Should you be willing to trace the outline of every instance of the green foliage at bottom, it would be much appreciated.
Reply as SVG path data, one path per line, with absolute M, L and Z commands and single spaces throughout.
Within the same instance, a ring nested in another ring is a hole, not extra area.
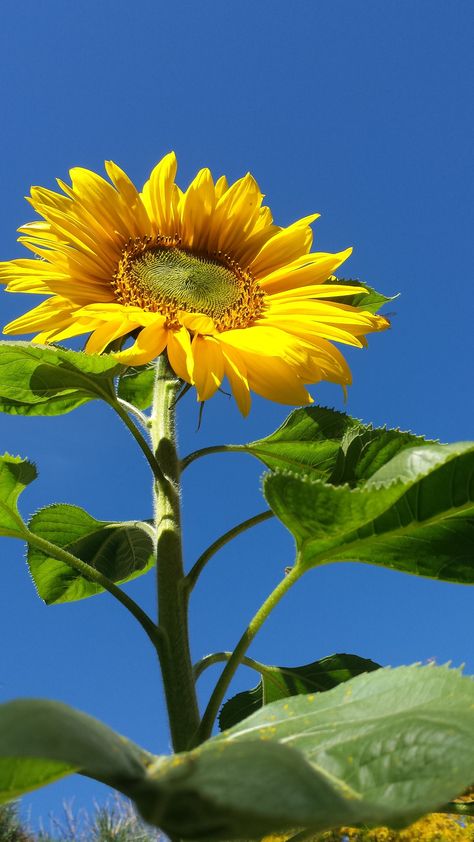
M 50 816 L 49 829 L 35 833 L 20 819 L 15 805 L 0 805 L 0 842 L 156 842 L 164 837 L 159 832 L 145 825 L 136 814 L 131 803 L 117 796 L 89 812 L 85 810 L 75 811 L 65 804 L 62 814 Z M 384 827 L 370 829 L 358 828 L 341 828 L 314 836 L 307 842 L 472 842 L 474 838 L 474 818 L 454 816 L 443 814 L 430 814 L 399 833 Z M 267 837 L 261 842 L 280 842 L 280 837 Z
M 369 825 L 402 828 L 425 814 L 440 809 L 474 782 L 474 681 L 447 667 L 403 667 L 364 673 L 326 692 L 293 696 L 265 705 L 255 714 L 189 752 L 155 758 L 94 719 L 63 704 L 41 700 L 20 700 L 0 706 L 0 799 L 7 801 L 75 770 L 108 784 L 134 800 L 143 818 L 174 838 L 211 840 L 258 839 L 271 834 L 293 833 L 295 827 L 315 833 L 335 827 Z

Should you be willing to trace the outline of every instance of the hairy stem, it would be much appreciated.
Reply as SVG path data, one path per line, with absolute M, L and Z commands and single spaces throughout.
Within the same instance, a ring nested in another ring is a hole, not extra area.
M 144 430 L 148 433 L 150 420 L 148 416 L 131 403 L 121 398 L 117 397 L 117 403 L 127 412 L 134 416 Z
M 162 472 L 159 463 L 156 458 L 147 441 L 138 428 L 131 419 L 121 400 L 117 398 L 108 400 L 109 404 L 119 416 L 136 441 L 146 458 L 155 478 L 162 478 Z
M 214 554 L 234 538 L 248 529 L 275 516 L 271 510 L 266 510 L 244 521 L 233 527 L 217 539 L 203 552 L 189 572 L 186 577 L 186 585 L 190 592 L 194 587 L 199 576 L 207 563 Z
M 210 737 L 214 723 L 228 687 L 250 644 L 265 621 L 284 595 L 301 575 L 299 566 L 295 565 L 286 576 L 272 592 L 254 616 L 238 643 L 227 663 L 214 689 L 203 717 L 201 723 L 194 736 L 193 745 L 198 745 Z
M 176 445 L 175 418 L 175 400 L 180 384 L 171 370 L 165 357 L 161 356 L 157 362 L 151 425 L 152 442 L 159 471 L 155 476 L 154 490 L 155 496 L 155 523 L 157 538 L 157 568 L 159 624 L 167 638 L 167 647 L 161 662 L 164 686 L 173 746 L 176 752 L 186 749 L 199 724 L 199 715 L 189 645 L 188 622 L 188 597 L 183 568 L 180 505 L 180 466 Z
M 181 470 L 183 470 L 191 464 L 191 463 L 204 456 L 217 453 L 234 452 L 245 452 L 245 447 L 240 445 L 216 445 L 197 450 L 189 454 L 181 460 Z
M 197 680 L 207 668 L 217 663 L 228 662 L 232 656 L 233 653 L 229 651 L 223 651 L 210 654 L 204 657 L 194 665 L 193 669 L 195 681 Z M 241 660 L 241 664 L 252 669 L 261 675 L 262 673 L 266 672 L 268 668 L 259 662 L 249 657 L 245 656 Z

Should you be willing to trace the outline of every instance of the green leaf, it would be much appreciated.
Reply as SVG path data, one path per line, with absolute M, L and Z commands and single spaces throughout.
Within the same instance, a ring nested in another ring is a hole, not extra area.
M 0 705 L 0 803 L 5 802 L 73 772 L 77 771 L 124 791 L 132 791 L 136 783 L 143 780 L 146 773 L 145 764 L 149 762 L 149 755 L 98 721 L 61 703 L 46 700 L 20 699 Z
M 65 504 L 57 504 L 39 510 L 30 520 L 29 529 L 36 535 L 61 547 L 87 563 L 116 583 L 123 583 L 147 572 L 155 562 L 152 538 L 138 522 L 120 523 L 98 521 L 81 508 Z M 28 564 L 40 597 L 48 604 L 76 601 L 103 592 L 103 588 L 99 584 L 90 581 L 63 562 L 49 556 L 37 548 L 30 545 L 28 549 Z
M 298 550 L 298 562 L 304 569 L 328 562 L 347 560 L 378 564 L 418 575 L 455 582 L 474 584 L 474 443 L 460 443 L 449 445 L 429 445 L 403 450 L 358 487 L 334 486 L 321 481 L 279 472 L 266 476 L 264 490 L 270 506 L 295 537 Z
M 23 537 L 25 532 L 25 528 L 17 507 L 17 502 L 20 494 L 37 476 L 36 468 L 32 463 L 25 459 L 4 454 L 0 459 L 0 536 Z
M 406 667 L 363 674 L 324 693 L 295 696 L 268 704 L 257 713 L 194 750 L 169 757 L 153 757 L 92 718 L 59 703 L 39 700 L 20 700 L 0 706 L 0 800 L 9 800 L 75 770 L 105 783 L 132 797 L 146 820 L 162 828 L 172 838 L 217 840 L 254 839 L 268 834 L 302 830 L 322 831 L 336 826 L 360 824 L 402 826 L 450 801 L 474 781 L 474 681 L 444 667 Z
M 300 694 L 326 691 L 359 674 L 381 668 L 374 661 L 347 654 L 335 654 L 309 664 L 298 667 L 287 667 L 265 666 L 262 670 L 260 683 L 251 690 L 239 693 L 224 704 L 219 715 L 219 723 L 221 730 L 228 729 L 265 705 L 277 700 Z
M 154 367 L 143 367 L 135 368 L 131 367 L 126 370 L 120 378 L 118 386 L 118 396 L 142 410 L 144 410 L 151 406 L 153 399 L 153 391 L 155 375 L 155 371 Z
M 369 425 L 360 425 L 348 430 L 343 437 L 335 468 L 329 479 L 330 483 L 336 485 L 347 483 L 351 485 L 356 485 L 368 479 L 385 464 L 395 457 L 398 453 L 410 447 L 436 444 L 434 442 L 408 432 L 404 432 L 397 429 L 373 428 Z
M 242 449 L 258 458 L 271 470 L 284 469 L 310 474 L 316 477 L 328 478 L 334 470 L 343 439 L 348 432 L 361 429 L 361 422 L 343 413 L 321 407 L 312 407 L 293 411 L 279 428 L 275 432 L 263 439 L 244 445 Z
M 385 304 L 397 298 L 398 295 L 389 297 L 385 296 L 366 284 L 357 279 L 330 278 L 329 284 L 356 286 L 361 286 L 362 289 L 361 293 L 351 296 L 343 296 L 331 300 L 356 307 L 360 307 L 372 313 L 377 313 L 380 308 Z
M 238 448 L 257 457 L 272 470 L 287 470 L 326 480 L 334 484 L 349 482 L 354 483 L 367 478 L 395 454 L 406 447 L 428 443 L 422 438 L 411 433 L 372 427 L 341 412 L 319 406 L 294 410 L 279 428 L 266 438 L 251 443 Z
M 109 398 L 113 396 L 113 378 L 123 371 L 123 366 L 119 365 L 112 357 L 105 355 L 93 355 L 57 348 L 42 346 L 20 341 L 16 342 L 0 342 L 0 410 L 9 414 L 32 415 L 56 415 L 66 413 L 90 400 L 97 398 Z
M 155 815 L 153 800 L 139 799 L 140 808 L 147 819 L 157 823 L 172 837 L 211 839 L 255 839 L 267 834 L 304 829 L 317 831 L 353 824 L 403 826 L 438 808 L 464 790 L 474 779 L 474 681 L 444 667 L 404 667 L 393 670 L 383 669 L 357 677 L 324 693 L 296 696 L 267 705 L 240 724 L 214 738 L 192 752 L 168 759 L 162 758 L 149 771 L 159 788 L 167 793 L 167 801 L 159 803 L 159 815 Z

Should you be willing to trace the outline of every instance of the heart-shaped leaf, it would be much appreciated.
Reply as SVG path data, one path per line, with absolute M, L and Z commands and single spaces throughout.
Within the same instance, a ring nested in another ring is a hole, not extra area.
M 219 723 L 221 730 L 226 730 L 244 719 L 265 705 L 277 700 L 296 695 L 326 691 L 364 672 L 369 672 L 381 667 L 373 661 L 349 654 L 335 654 L 309 664 L 298 667 L 282 667 L 261 665 L 261 679 L 258 685 L 250 690 L 239 693 L 224 704 L 219 715 Z
M 29 528 L 34 534 L 63 548 L 90 565 L 116 583 L 123 583 L 147 572 L 155 562 L 154 545 L 150 534 L 140 522 L 119 523 L 98 521 L 81 508 L 65 504 L 57 504 L 39 510 L 30 521 Z M 48 604 L 67 602 L 81 599 L 103 592 L 103 588 L 98 584 L 87 579 L 65 563 L 48 555 L 36 547 L 29 544 L 28 553 L 28 564 L 40 597 Z

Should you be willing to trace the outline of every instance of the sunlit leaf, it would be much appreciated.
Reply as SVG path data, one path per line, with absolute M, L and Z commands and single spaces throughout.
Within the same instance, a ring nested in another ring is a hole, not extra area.
M 335 467 L 344 436 L 351 431 L 358 431 L 361 427 L 361 422 L 343 413 L 321 407 L 312 407 L 293 411 L 277 430 L 265 438 L 245 445 L 239 448 L 259 458 L 268 467 L 273 470 L 281 468 L 297 472 L 311 473 L 314 477 L 329 478 Z
M 159 788 L 167 792 L 166 803 L 138 797 L 140 808 L 147 819 L 160 825 L 170 837 L 213 839 L 255 839 L 270 833 L 311 829 L 315 831 L 355 824 L 402 826 L 439 807 L 463 791 L 474 778 L 474 681 L 444 667 L 404 667 L 361 675 L 324 693 L 296 696 L 269 704 L 235 727 L 208 741 L 195 751 L 171 759 L 161 758 L 150 772 Z
M 0 342 L 0 411 L 11 414 L 30 415 L 56 415 L 66 413 L 90 400 L 97 398 L 107 399 L 114 395 L 113 378 L 123 371 L 123 367 L 108 355 L 93 355 L 47 346 L 36 345 L 26 342 L 16 341 L 14 342 Z
M 268 475 L 264 483 L 265 494 L 274 512 L 294 535 L 297 544 L 299 564 L 306 568 L 333 561 L 351 560 L 378 564 L 407 572 L 455 582 L 474 583 L 474 443 L 461 443 L 449 445 L 428 445 L 403 450 L 372 475 L 370 479 L 354 488 L 347 486 L 336 486 L 302 476 L 279 472 Z

